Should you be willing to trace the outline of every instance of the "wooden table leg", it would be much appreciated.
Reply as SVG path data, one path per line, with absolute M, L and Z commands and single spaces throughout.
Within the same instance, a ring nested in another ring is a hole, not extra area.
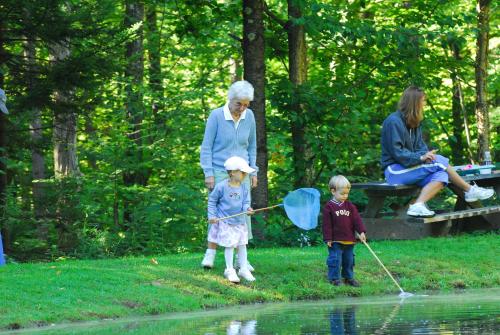
M 377 195 L 369 194 L 368 192 L 364 192 L 367 194 L 368 198 L 368 203 L 366 208 L 364 212 L 363 213 L 363 217 L 369 218 L 373 218 L 377 217 L 377 216 L 383 207 L 386 196 L 385 195 L 379 196 L 381 195 Z

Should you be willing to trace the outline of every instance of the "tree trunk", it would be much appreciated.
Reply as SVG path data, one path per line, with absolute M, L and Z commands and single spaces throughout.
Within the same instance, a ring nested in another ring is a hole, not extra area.
M 299 2 L 295 0 L 288 0 L 288 16 L 290 21 L 287 28 L 288 32 L 289 58 L 289 78 L 293 86 L 291 111 L 290 116 L 292 137 L 295 184 L 296 187 L 309 186 L 313 185 L 314 175 L 314 170 L 311 147 L 306 138 L 307 130 L 307 125 L 304 107 L 300 100 L 300 86 L 307 81 L 307 50 L 304 25 L 300 25 L 290 22 L 303 16 Z
M 258 185 L 252 192 L 252 201 L 254 208 L 262 208 L 268 206 L 268 179 L 267 177 L 268 165 L 267 137 L 265 107 L 265 48 L 264 31 L 263 12 L 264 8 L 262 0 L 243 0 L 243 50 L 244 78 L 254 86 L 254 99 L 251 104 L 251 108 L 254 113 L 256 121 L 257 155 L 256 164 L 259 168 L 258 177 Z
M 7 116 L 2 112 L 0 112 L 0 221 L 6 219 L 5 212 L 6 197 L 7 179 L 7 171 L 5 162 L 7 143 L 6 130 Z M 5 54 L 4 45 L 4 38 L 3 33 L 6 28 L 4 22 L 0 19 L 0 66 L 2 66 L 4 61 L 3 56 L 1 56 Z M 10 248 L 10 244 L 8 238 L 9 235 L 4 226 L 0 224 L 0 239 L 2 239 L 2 235 L 5 243 L 3 243 L 5 253 Z M 3 73 L 0 73 L 0 88 L 4 89 L 4 80 Z M 0 256 L 3 260 L 3 255 Z
M 460 165 L 464 163 L 464 148 L 465 148 L 462 135 L 465 129 L 464 128 L 462 113 L 462 100 L 460 79 L 458 77 L 456 69 L 451 69 L 451 76 L 453 89 L 452 104 L 452 114 L 453 136 L 450 142 L 450 144 L 452 151 L 452 157 L 454 165 Z M 450 46 L 454 59 L 460 61 L 461 59 L 459 47 L 456 42 L 451 42 Z
M 140 167 L 133 169 L 130 169 L 124 172 L 123 178 L 126 186 L 139 185 L 146 185 L 148 177 L 147 171 L 140 166 L 143 161 L 143 156 L 141 134 L 142 133 L 141 126 L 144 115 L 144 111 L 142 89 L 144 70 L 143 30 L 141 26 L 136 32 L 136 38 L 126 44 L 126 59 L 128 63 L 125 73 L 127 83 L 126 90 L 126 106 L 127 120 L 129 124 L 129 131 L 128 138 L 132 141 L 132 146 L 128 148 L 126 154 L 130 164 L 132 162 Z M 143 22 L 144 16 L 144 7 L 143 3 L 134 1 L 127 1 L 125 11 L 125 26 L 128 28 L 140 22 Z M 132 213 L 133 199 L 125 199 L 124 204 L 124 220 L 127 224 L 133 222 Z
M 77 125 L 77 115 L 73 109 L 72 102 L 72 97 L 73 93 L 70 87 L 66 90 L 58 89 L 54 94 L 55 104 L 53 137 L 54 147 L 53 153 L 54 161 L 54 171 L 56 178 L 61 178 L 80 175 L 78 164 L 76 145 Z M 69 40 L 65 40 L 58 43 L 52 44 L 50 49 L 51 55 L 51 60 L 55 62 L 63 61 L 70 56 Z
M 32 183 L 33 203 L 34 217 L 38 220 L 46 217 L 47 213 L 45 191 L 45 162 L 42 150 L 42 139 L 43 135 L 42 128 L 41 112 L 39 108 L 35 106 L 29 110 L 31 118 L 30 124 L 31 144 L 32 174 Z M 35 58 L 36 56 L 35 41 L 27 36 L 27 40 L 24 45 L 24 54 L 26 58 L 27 66 L 27 88 L 30 95 L 37 87 L 37 77 L 36 79 L 37 68 Z M 48 226 L 44 223 L 39 223 L 37 230 L 38 238 L 44 241 L 48 240 Z
M 488 112 L 487 91 L 487 79 L 488 57 L 489 33 L 489 22 L 490 0 L 480 0 L 477 2 L 478 16 L 478 24 L 477 47 L 475 69 L 476 91 L 476 103 L 475 112 L 477 121 L 478 135 L 478 155 L 479 161 L 483 161 L 485 151 L 489 151 L 490 139 L 489 141 L 490 134 L 489 129 L 490 125 Z
M 73 227 L 73 223 L 77 220 L 76 204 L 77 198 L 73 195 L 78 191 L 71 178 L 80 176 L 78 164 L 76 145 L 77 145 L 77 115 L 74 110 L 73 101 L 73 87 L 60 88 L 53 93 L 54 99 L 53 140 L 54 175 L 58 182 L 56 210 L 58 238 L 58 248 L 62 251 L 68 251 L 73 250 L 77 242 L 77 235 L 76 231 Z M 64 39 L 57 43 L 53 43 L 49 49 L 51 61 L 55 63 L 60 62 L 64 62 L 70 55 L 69 39 Z
M 88 137 L 90 139 L 96 140 L 97 136 L 96 134 L 96 130 L 93 123 L 92 118 L 90 114 L 90 108 L 89 108 L 87 113 L 85 113 L 84 118 L 84 129 L 85 133 Z M 94 170 L 98 169 L 96 154 L 94 152 L 91 152 L 87 153 L 87 160 L 88 166 Z
M 161 34 L 158 30 L 157 25 L 157 12 L 156 5 L 154 2 L 146 5 L 146 21 L 149 68 L 149 84 L 152 95 L 152 110 L 156 125 L 164 124 L 165 118 L 161 114 L 163 111 L 163 91 L 160 48 L 161 48 Z
M 233 83 L 235 82 L 243 79 L 241 76 L 241 59 L 238 57 L 231 57 L 229 61 L 229 69 L 231 81 Z M 243 52 L 245 52 L 245 49 L 243 49 Z M 244 45 L 243 48 L 245 48 Z M 245 30 L 245 25 L 244 28 Z

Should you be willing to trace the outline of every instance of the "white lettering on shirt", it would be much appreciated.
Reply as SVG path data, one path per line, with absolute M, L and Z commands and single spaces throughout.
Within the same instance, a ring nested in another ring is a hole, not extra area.
M 342 209 L 341 210 L 335 211 L 337 217 L 338 216 L 342 215 L 345 216 L 350 216 L 350 211 Z

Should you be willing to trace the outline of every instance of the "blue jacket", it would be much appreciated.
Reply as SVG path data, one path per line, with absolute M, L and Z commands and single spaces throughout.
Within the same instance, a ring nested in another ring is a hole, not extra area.
M 220 218 L 240 213 L 245 212 L 250 208 L 250 192 L 246 185 L 242 184 L 238 187 L 233 187 L 229 185 L 229 180 L 226 179 L 216 184 L 213 190 L 209 195 L 208 202 L 208 219 Z M 232 225 L 246 224 L 246 215 L 241 215 L 232 218 L 226 219 L 225 223 Z
M 411 167 L 422 163 L 420 157 L 424 154 L 429 151 L 427 146 L 423 140 L 421 126 L 414 128 L 408 128 L 403 115 L 400 111 L 396 111 L 388 116 L 383 123 L 381 135 L 381 147 L 382 151 L 381 158 L 381 166 L 384 171 L 388 165 L 397 163 L 405 167 Z
M 245 119 L 240 119 L 238 128 L 235 129 L 233 120 L 226 120 L 224 116 L 224 107 L 220 107 L 212 111 L 207 121 L 203 140 L 200 153 L 200 161 L 205 177 L 214 176 L 214 169 L 225 171 L 224 162 L 232 156 L 238 156 L 245 159 L 252 168 L 258 171 L 256 164 L 256 127 L 254 115 L 250 109 L 246 109 Z

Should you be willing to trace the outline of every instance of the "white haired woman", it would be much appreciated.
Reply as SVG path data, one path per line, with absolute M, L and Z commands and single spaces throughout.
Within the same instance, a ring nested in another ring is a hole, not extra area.
M 228 102 L 223 106 L 212 110 L 207 121 L 200 153 L 200 161 L 205 177 L 205 184 L 210 193 L 217 183 L 229 177 L 224 167 L 224 163 L 230 156 L 238 156 L 246 160 L 250 166 L 256 171 L 245 178 L 244 183 L 253 188 L 257 186 L 256 145 L 256 127 L 254 115 L 248 107 L 254 96 L 254 88 L 248 81 L 237 81 L 230 86 L 228 93 Z M 213 268 L 217 244 L 217 236 L 218 224 L 210 224 L 208 230 L 208 246 L 201 266 L 207 268 Z M 247 217 L 248 239 L 252 238 L 250 217 Z M 248 270 L 253 271 L 253 267 L 247 263 Z

